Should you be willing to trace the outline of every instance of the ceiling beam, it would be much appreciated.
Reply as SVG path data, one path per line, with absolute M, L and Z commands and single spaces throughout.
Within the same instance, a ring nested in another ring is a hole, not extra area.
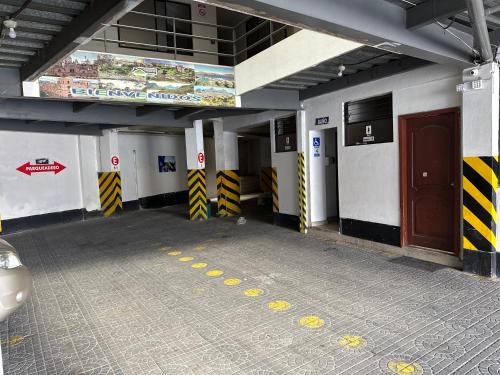
M 96 102 L 73 102 L 73 111 L 74 113 L 78 113 L 86 109 L 96 105 L 100 103 Z
M 107 0 L 105 1 L 93 1 L 76 17 L 51 41 L 43 48 L 26 64 L 21 69 L 21 80 L 23 81 L 35 79 L 53 65 L 71 53 L 96 33 L 105 27 L 104 25 L 108 24 L 124 15 L 142 2 L 142 0 Z
M 471 50 L 466 44 L 473 45 L 472 35 L 456 29 L 453 25 L 446 32 L 435 23 L 412 30 L 406 28 L 406 9 L 384 0 L 307 0 L 205 0 L 210 4 L 224 7 L 295 26 L 333 35 L 383 49 L 389 51 L 431 61 L 436 63 L 453 65 L 461 68 L 473 66 L 473 54 Z
M 206 108 L 184 108 L 186 109 L 179 110 L 174 112 L 174 115 L 175 119 L 181 119 L 185 117 L 190 117 L 206 110 Z
M 186 119 L 175 119 L 172 111 L 155 112 L 143 117 L 136 117 L 136 108 L 129 106 L 122 106 L 118 109 L 113 105 L 99 105 L 88 107 L 85 111 L 74 113 L 72 102 L 64 101 L 49 100 L 37 98 L 15 98 L 0 103 L 0 119 L 29 120 L 37 119 L 43 122 L 51 121 L 65 123 L 78 123 L 115 125 L 116 127 L 123 126 L 145 126 L 185 128 L 192 127 L 192 122 Z
M 143 105 L 145 106 L 137 107 L 136 110 L 136 116 L 139 117 L 145 116 L 150 114 L 153 113 L 167 109 L 166 108 L 166 107 L 158 105 Z
M 246 109 L 218 109 L 216 110 L 212 109 L 208 109 L 200 113 L 194 115 L 189 118 L 192 120 L 204 120 L 209 119 L 229 117 L 236 116 L 240 116 L 259 113 L 268 110 Z
M 68 127 L 63 123 L 48 121 L 44 121 L 27 124 L 24 120 L 0 119 L 0 131 L 14 131 L 36 133 L 68 134 L 91 135 L 97 136 L 102 135 L 99 125 L 92 125 L 81 127 Z
M 414 29 L 428 25 L 436 22 L 436 20 L 440 21 L 446 19 L 464 11 L 467 10 L 466 0 L 429 0 L 410 8 L 406 12 L 406 25 L 408 29 Z
M 370 69 L 353 74 L 338 78 L 327 83 L 311 87 L 300 92 L 300 99 L 304 100 L 343 89 L 390 76 L 425 66 L 431 63 L 410 57 L 406 57 L 399 60 L 395 60 L 385 64 L 374 67 Z

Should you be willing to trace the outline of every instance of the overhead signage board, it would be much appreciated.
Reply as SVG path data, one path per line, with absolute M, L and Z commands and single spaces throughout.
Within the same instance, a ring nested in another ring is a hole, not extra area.
M 111 101 L 140 102 L 163 104 L 179 104 L 224 107 L 236 107 L 234 68 L 230 67 L 202 64 L 115 54 L 81 51 L 77 51 L 52 67 L 42 75 L 34 85 L 26 81 L 24 87 L 24 96 L 69 99 L 81 99 Z
M 49 160 L 45 158 L 41 159 L 36 159 L 35 165 L 30 163 L 29 161 L 20 166 L 16 169 L 20 172 L 30 176 L 34 173 L 53 173 L 56 175 L 66 169 L 66 167 L 55 160 L 52 164 L 49 164 Z
M 315 119 L 315 124 L 316 126 L 325 125 L 329 124 L 329 116 L 325 116 L 327 117 L 320 117 Z

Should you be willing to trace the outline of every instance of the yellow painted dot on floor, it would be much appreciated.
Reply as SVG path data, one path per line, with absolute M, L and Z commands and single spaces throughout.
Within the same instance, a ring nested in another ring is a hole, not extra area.
M 251 297 L 256 297 L 261 295 L 265 292 L 261 289 L 257 288 L 252 288 L 250 289 L 246 289 L 244 292 L 245 295 Z
M 162 246 L 159 250 L 163 251 L 167 251 L 173 248 L 170 246 L 165 246 L 163 248 Z
M 363 338 L 364 337 L 351 335 L 348 335 L 341 337 L 338 342 L 342 347 L 350 349 L 359 348 L 363 347 L 367 345 L 367 341 Z
M 394 361 L 389 361 L 387 366 L 390 371 L 395 374 L 400 375 L 411 374 L 415 374 L 419 375 L 423 373 L 423 369 L 422 368 L 419 364 L 415 363 L 409 363 L 404 361 L 396 360 Z
M 285 311 L 291 308 L 291 304 L 289 302 L 281 300 L 276 300 L 278 301 L 273 301 L 268 303 L 268 308 L 275 311 Z
M 182 254 L 182 252 L 180 251 L 173 251 L 166 253 L 171 256 L 176 256 Z
M 194 249 L 198 251 L 201 251 L 205 249 L 206 247 L 202 245 L 198 246 L 197 245 Z
M 207 263 L 203 263 L 201 262 L 199 263 L 195 263 L 191 265 L 191 267 L 197 269 L 205 268 L 209 265 Z
M 207 272 L 206 271 L 206 275 L 212 277 L 217 277 L 223 275 L 224 272 L 220 270 L 211 270 Z
M 184 262 L 188 262 L 193 260 L 195 258 L 191 257 L 182 257 L 178 259 L 179 261 Z
M 236 278 L 230 278 L 225 280 L 224 279 L 224 284 L 229 286 L 233 286 L 238 285 L 241 283 L 241 280 Z
M 6 340 L 1 342 L 1 344 L 11 346 L 15 346 L 19 344 L 23 341 L 24 341 L 25 337 L 21 336 L 12 336 Z
M 324 320 L 317 316 L 304 316 L 299 320 L 299 324 L 305 327 L 310 328 L 318 328 L 322 327 L 325 323 Z

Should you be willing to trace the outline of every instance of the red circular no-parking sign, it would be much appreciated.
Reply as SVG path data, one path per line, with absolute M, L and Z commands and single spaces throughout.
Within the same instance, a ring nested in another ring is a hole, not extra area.
M 119 156 L 113 156 L 112 155 L 111 162 L 113 166 L 117 166 L 118 165 L 120 161 L 118 157 Z
M 204 153 L 202 152 L 201 151 L 198 155 L 198 161 L 200 164 L 204 163 L 205 159 Z

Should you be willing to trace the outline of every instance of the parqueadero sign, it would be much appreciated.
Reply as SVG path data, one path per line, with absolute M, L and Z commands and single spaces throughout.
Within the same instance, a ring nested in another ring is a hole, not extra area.
M 55 175 L 63 171 L 66 167 L 56 161 L 52 164 L 32 164 L 28 162 L 15 169 L 29 176 L 33 173 L 45 173 L 54 172 Z

